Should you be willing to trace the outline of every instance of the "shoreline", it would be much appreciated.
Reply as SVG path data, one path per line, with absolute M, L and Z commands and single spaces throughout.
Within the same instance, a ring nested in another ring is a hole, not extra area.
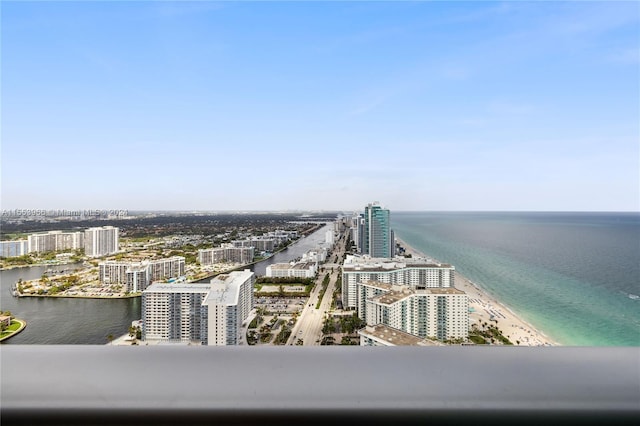
M 516 346 L 562 346 L 561 344 L 553 340 L 540 330 L 521 318 L 510 308 L 456 270 L 454 287 L 465 292 L 469 300 L 469 325 L 476 324 L 480 327 L 484 322 L 488 325 L 495 323 L 502 333 L 506 337 Z M 396 236 L 396 242 L 405 249 L 405 254 L 410 254 L 414 257 L 428 258 L 438 262 L 441 262 L 415 249 L 400 238 Z
M 21 332 L 26 328 L 27 324 L 28 323 L 24 320 L 16 318 L 12 320 L 20 323 L 20 328 L 12 332 L 8 335 L 0 338 L 0 342 L 1 342 L 15 336 Z
M 38 267 L 46 267 L 59 266 L 77 263 L 81 263 L 86 260 L 80 260 L 78 261 L 57 261 L 54 263 L 36 263 L 24 265 L 12 265 L 8 266 L 0 267 L 0 271 L 7 271 L 15 269 L 25 268 Z
M 66 295 L 62 294 L 50 295 L 41 294 L 43 295 L 35 294 L 21 294 L 14 296 L 20 298 L 26 297 L 47 298 L 68 298 L 91 299 L 125 299 L 139 297 L 141 296 L 141 292 L 136 294 L 125 295 L 111 296 L 107 296 L 95 294 L 93 295 Z

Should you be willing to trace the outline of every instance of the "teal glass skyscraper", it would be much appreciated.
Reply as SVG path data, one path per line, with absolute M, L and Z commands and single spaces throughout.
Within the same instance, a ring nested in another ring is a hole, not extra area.
M 380 206 L 378 202 L 368 204 L 365 208 L 364 217 L 364 225 L 362 243 L 362 253 L 378 258 L 392 258 L 395 254 L 395 243 L 390 224 L 390 211 Z

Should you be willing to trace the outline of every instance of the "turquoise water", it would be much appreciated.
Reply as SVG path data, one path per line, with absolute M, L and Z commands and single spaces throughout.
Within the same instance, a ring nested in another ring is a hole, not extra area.
M 397 212 L 392 214 L 392 224 L 397 236 L 416 249 L 436 259 L 453 264 L 458 272 L 468 278 L 509 307 L 521 317 L 559 343 L 574 346 L 640 346 L 640 215 L 636 213 L 493 213 Z

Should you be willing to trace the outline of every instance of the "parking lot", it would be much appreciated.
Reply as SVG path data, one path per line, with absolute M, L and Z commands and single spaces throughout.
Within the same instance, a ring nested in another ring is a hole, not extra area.
M 286 313 L 291 314 L 300 311 L 303 307 L 307 297 L 295 298 L 263 297 L 255 298 L 255 307 L 265 309 L 267 313 Z

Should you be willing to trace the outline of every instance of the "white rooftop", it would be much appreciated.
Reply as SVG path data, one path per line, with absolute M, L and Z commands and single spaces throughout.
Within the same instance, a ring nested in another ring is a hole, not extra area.
M 204 293 L 209 291 L 211 287 L 211 284 L 205 283 L 153 283 L 146 288 L 142 293 L 153 293 L 151 292 L 160 293 Z
M 222 274 L 215 277 L 208 283 L 186 283 L 182 282 L 166 283 L 153 283 L 146 288 L 142 293 L 208 293 L 203 303 L 208 304 L 237 304 L 240 285 L 250 279 L 253 272 L 249 270 L 243 271 L 236 271 L 226 274 Z
M 239 294 L 241 285 L 249 279 L 253 273 L 249 270 L 245 270 L 243 271 L 234 271 L 228 274 L 222 274 L 215 277 L 211 280 L 210 286 L 210 290 L 203 303 L 206 305 L 218 304 L 223 305 L 234 305 L 238 303 Z

